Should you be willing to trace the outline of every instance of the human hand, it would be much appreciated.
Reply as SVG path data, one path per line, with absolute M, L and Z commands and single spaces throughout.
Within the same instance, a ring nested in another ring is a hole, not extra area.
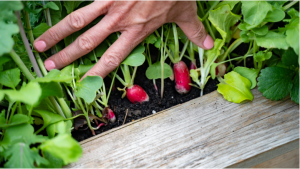
M 59 52 L 47 59 L 44 63 L 47 70 L 63 68 L 82 56 L 88 53 L 98 46 L 102 41 L 112 33 L 117 31 L 121 32 L 121 36 L 109 48 L 103 55 L 99 61 L 83 76 L 92 75 L 97 75 L 103 78 L 116 68 L 129 54 L 134 48 L 148 36 L 162 25 L 169 22 L 175 22 L 183 31 L 190 40 L 198 46 L 204 49 L 209 49 L 213 47 L 213 39 L 207 33 L 203 25 L 198 19 L 196 2 L 177 1 L 155 1 L 151 2 L 141 1 L 131 1 L 127 2 L 123 1 L 96 1 L 88 5 L 75 11 L 56 24 L 35 40 L 34 46 L 37 51 L 44 52 L 69 35 L 83 28 L 99 16 L 105 15 L 101 21 L 81 35 L 71 44 Z

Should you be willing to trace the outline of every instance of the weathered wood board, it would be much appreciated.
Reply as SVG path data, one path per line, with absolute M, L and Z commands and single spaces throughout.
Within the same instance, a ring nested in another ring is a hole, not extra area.
M 147 117 L 127 124 L 96 136 L 81 142 L 84 153 L 82 158 L 77 162 L 66 167 L 71 168 L 89 168 L 93 167 L 114 168 L 157 167 L 185 167 L 222 168 L 231 166 L 235 164 L 239 164 L 258 155 L 284 145 L 296 142 L 299 138 L 299 106 L 287 98 L 281 101 L 271 101 L 263 97 L 261 93 L 255 88 L 252 92 L 254 96 L 254 101 L 242 104 L 237 104 L 226 101 L 221 95 L 216 92 L 212 93 Z M 290 151 L 299 148 L 294 146 Z M 277 157 L 285 153 L 278 153 Z M 253 163 L 253 166 L 258 165 Z

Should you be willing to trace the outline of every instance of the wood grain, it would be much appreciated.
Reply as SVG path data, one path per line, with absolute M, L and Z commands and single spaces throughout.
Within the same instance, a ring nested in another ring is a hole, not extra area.
M 105 168 L 109 167 L 120 168 L 126 167 L 130 168 L 137 167 L 185 167 L 222 168 L 233 165 L 260 154 L 298 139 L 299 137 L 299 106 L 287 98 L 281 101 L 271 101 L 263 97 L 257 89 L 252 90 L 254 97 L 254 101 L 242 104 L 237 104 L 226 101 L 223 97 L 216 92 L 207 95 L 136 121 L 127 124 L 96 136 L 81 142 L 84 151 L 83 156 L 79 161 L 65 167 L 72 168 L 78 167 L 82 168 L 101 167 Z

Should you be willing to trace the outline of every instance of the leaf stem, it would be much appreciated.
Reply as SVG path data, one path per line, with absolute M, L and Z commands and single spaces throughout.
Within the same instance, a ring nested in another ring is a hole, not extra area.
M 20 16 L 20 12 L 18 11 L 16 12 L 15 13 L 17 17 L 18 23 L 18 25 L 20 29 L 20 34 L 28 55 L 33 66 L 34 70 L 38 77 L 43 77 L 43 76 L 36 61 L 32 51 L 30 47 L 29 43 L 24 30 L 22 22 Z
M 299 1 L 294 0 L 294 1 L 291 2 L 283 7 L 284 12 L 285 11 L 291 7 Z
M 175 49 L 174 50 L 174 59 L 176 63 L 180 61 L 179 58 L 180 60 L 179 53 L 179 44 L 178 35 L 177 28 L 175 23 L 172 23 L 172 27 L 174 36 Z
M 18 66 L 25 76 L 29 81 L 34 80 L 34 77 L 33 76 L 27 68 L 16 52 L 13 49 L 10 53 L 9 51 L 9 54 L 16 64 Z
M 219 58 L 218 61 L 224 61 L 227 57 L 227 55 L 235 49 L 243 42 L 241 38 L 237 39 L 229 46 L 229 47 L 224 54 L 224 55 Z
M 206 20 L 208 19 L 204 20 L 204 24 L 206 28 L 207 28 L 210 33 L 210 35 L 213 39 L 214 41 L 216 39 L 213 31 L 210 25 L 208 20 Z M 204 11 L 200 1 L 197 1 L 200 11 L 201 14 L 204 15 Z M 201 20 L 200 17 L 199 19 Z

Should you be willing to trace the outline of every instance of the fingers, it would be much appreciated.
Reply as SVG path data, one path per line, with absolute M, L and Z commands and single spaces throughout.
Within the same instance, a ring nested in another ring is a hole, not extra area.
M 110 4 L 110 2 L 104 1 L 102 2 L 96 1 L 88 5 L 73 12 L 66 17 L 61 21 L 49 29 L 38 38 L 35 41 L 34 46 L 37 51 L 42 52 L 46 51 L 47 50 L 66 37 L 75 32 L 83 28 L 99 16 L 105 14 L 107 11 L 108 7 Z
M 177 24 L 183 31 L 188 38 L 190 40 L 198 46 L 202 48 L 207 50 L 212 48 L 214 45 L 214 40 L 210 37 L 212 36 L 208 35 L 202 23 L 198 18 L 199 17 L 195 16 L 194 19 L 190 19 L 189 21 L 185 22 L 177 22 Z
M 88 71 L 82 78 L 89 75 L 90 76 L 97 75 L 102 77 L 103 78 L 118 67 L 122 62 L 138 44 L 141 40 L 140 39 L 142 38 L 136 38 L 137 34 L 131 32 L 125 31 L 124 31 L 118 39 L 119 40 L 115 41 L 103 55 L 93 68 Z
M 81 35 L 72 43 L 62 50 L 49 58 L 45 61 L 45 68 L 49 71 L 52 69 L 60 69 L 68 65 L 82 56 L 88 53 L 98 46 L 104 39 L 112 33 L 107 22 L 109 22 L 110 18 L 106 16 L 97 24 Z

